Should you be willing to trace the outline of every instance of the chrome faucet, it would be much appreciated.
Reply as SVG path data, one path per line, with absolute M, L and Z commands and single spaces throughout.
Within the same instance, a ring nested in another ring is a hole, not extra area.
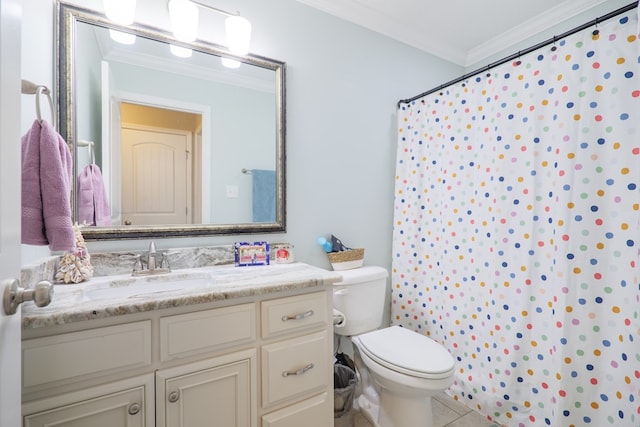
M 155 243 L 152 241 L 149 246 L 146 258 L 146 270 L 144 267 L 140 255 L 137 255 L 132 274 L 134 276 L 139 276 L 161 274 L 168 273 L 171 271 L 169 267 L 166 253 L 157 254 Z M 158 264 L 158 256 L 160 256 L 160 261 Z
M 149 248 L 147 256 L 147 266 L 148 270 L 155 270 L 156 268 L 156 259 L 157 255 L 156 250 L 155 243 L 152 241 L 149 246 Z

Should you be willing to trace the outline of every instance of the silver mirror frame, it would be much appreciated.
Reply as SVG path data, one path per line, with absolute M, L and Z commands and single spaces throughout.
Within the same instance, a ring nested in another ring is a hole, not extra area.
M 135 24 L 125 27 L 115 25 L 100 13 L 58 1 L 57 5 L 56 82 L 56 95 L 58 102 L 58 131 L 68 144 L 73 155 L 73 188 L 71 200 L 74 218 L 77 218 L 76 194 L 78 169 L 77 164 L 77 130 L 75 100 L 75 24 L 81 22 L 121 31 L 214 55 L 234 59 L 241 62 L 273 70 L 276 74 L 276 209 L 276 220 L 272 223 L 204 224 L 95 227 L 86 227 L 81 230 L 85 240 L 108 240 L 156 238 L 246 234 L 281 233 L 286 231 L 286 199 L 285 195 L 286 183 L 285 178 L 286 96 L 285 85 L 286 63 L 268 58 L 251 54 L 239 57 L 229 53 L 224 47 L 199 41 L 188 43 L 180 42 L 167 32 L 143 25 Z

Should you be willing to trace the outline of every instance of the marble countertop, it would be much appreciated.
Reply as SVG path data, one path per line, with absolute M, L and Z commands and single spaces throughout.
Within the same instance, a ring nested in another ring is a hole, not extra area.
M 230 265 L 175 270 L 167 274 L 133 277 L 129 274 L 97 277 L 83 283 L 71 285 L 55 285 L 52 303 L 45 307 L 37 307 L 31 302 L 24 303 L 22 309 L 22 328 L 29 329 L 59 325 L 86 320 L 107 318 L 114 316 L 192 305 L 305 288 L 329 285 L 341 280 L 341 274 L 301 263 L 266 265 L 265 266 L 237 267 Z

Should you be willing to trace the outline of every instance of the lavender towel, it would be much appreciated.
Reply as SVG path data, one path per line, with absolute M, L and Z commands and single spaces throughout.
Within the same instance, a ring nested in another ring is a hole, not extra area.
M 65 141 L 48 122 L 35 120 L 29 131 L 22 138 L 22 187 L 21 191 L 22 209 L 22 244 L 49 246 L 52 251 L 73 251 L 75 247 L 75 237 L 72 224 L 70 200 L 71 176 L 72 165 L 71 160 L 71 154 Z
M 95 164 L 89 164 L 83 168 L 78 177 L 78 221 L 83 224 L 98 226 L 108 226 L 112 225 L 108 200 L 100 168 Z

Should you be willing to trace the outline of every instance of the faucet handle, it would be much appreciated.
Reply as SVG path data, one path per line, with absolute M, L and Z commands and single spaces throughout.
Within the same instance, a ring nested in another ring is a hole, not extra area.
M 133 273 L 140 271 L 142 271 L 144 268 L 142 262 L 140 253 L 134 256 L 134 258 L 135 260 L 133 268 Z
M 161 255 L 160 266 L 160 268 L 165 269 L 170 269 L 170 265 L 168 257 L 170 254 L 169 252 L 163 252 L 159 255 Z
M 140 271 L 144 269 L 142 261 L 141 256 L 140 254 L 125 254 L 120 256 L 121 259 L 132 259 L 134 260 L 133 273 L 139 272 Z

